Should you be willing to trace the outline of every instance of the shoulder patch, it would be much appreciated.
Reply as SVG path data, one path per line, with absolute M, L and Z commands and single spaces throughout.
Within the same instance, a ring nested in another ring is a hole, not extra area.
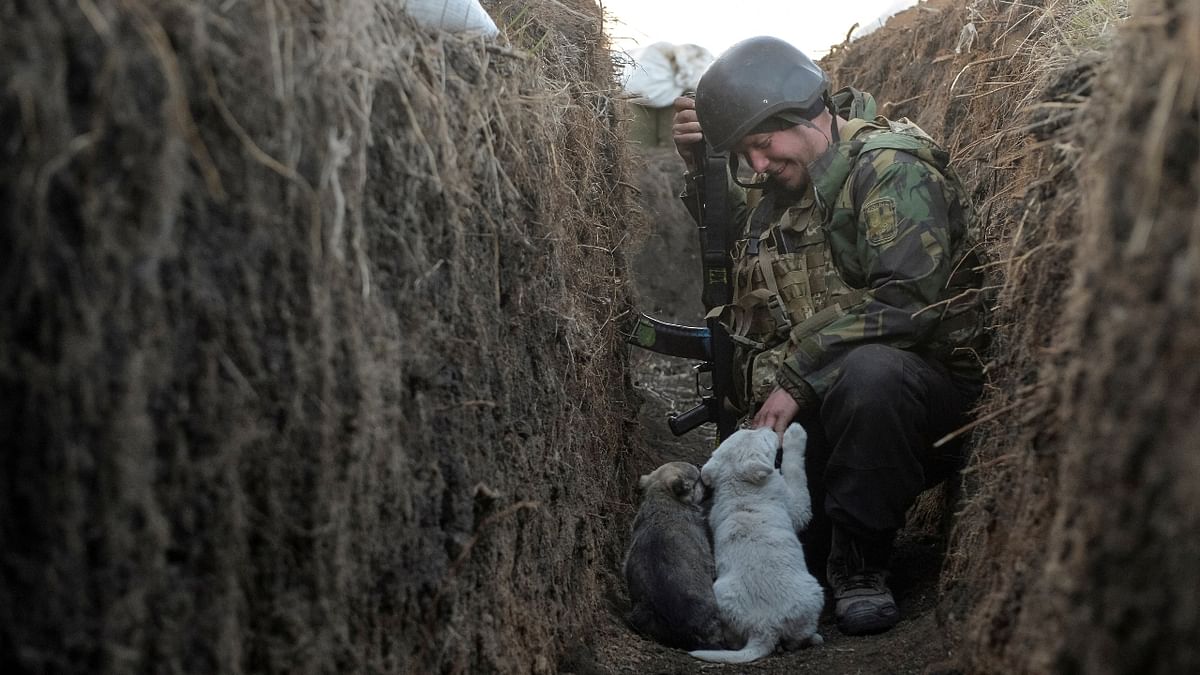
M 891 242 L 896 238 L 898 231 L 896 217 L 895 200 L 889 197 L 885 197 L 871 201 L 863 206 L 860 216 L 865 224 L 867 241 L 871 246 L 880 246 Z

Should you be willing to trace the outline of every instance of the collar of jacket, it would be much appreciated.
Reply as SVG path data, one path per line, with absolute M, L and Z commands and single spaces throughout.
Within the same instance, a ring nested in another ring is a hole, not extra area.
M 872 121 L 863 119 L 852 119 L 843 127 L 842 132 L 845 139 L 831 146 L 827 151 L 808 166 L 808 171 L 819 206 L 827 213 L 851 173 L 855 161 L 865 142 L 860 136 L 867 130 L 879 128 Z

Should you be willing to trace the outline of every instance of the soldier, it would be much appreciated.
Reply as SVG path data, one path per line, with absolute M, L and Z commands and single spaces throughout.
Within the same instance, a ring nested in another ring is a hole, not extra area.
M 717 150 L 731 153 L 730 196 L 741 231 L 734 249 L 734 303 L 714 310 L 735 341 L 735 403 L 757 427 L 770 426 L 782 433 L 790 421 L 799 421 L 809 432 L 809 480 L 815 506 L 827 516 L 826 527 L 811 528 L 806 548 L 829 551 L 826 573 L 839 630 L 850 635 L 886 631 L 900 619 L 887 579 L 892 543 L 916 497 L 961 467 L 961 441 L 934 448 L 935 441 L 961 426 L 981 391 L 982 371 L 977 353 L 983 334 L 981 278 L 974 250 L 974 217 L 965 191 L 948 162 L 948 154 L 913 123 L 877 117 L 871 96 L 849 88 L 830 95 L 827 74 L 800 51 L 779 39 L 760 37 L 738 43 L 716 60 L 702 77 L 695 98 L 675 101 L 674 142 L 689 169 L 685 202 L 695 206 L 694 144 L 705 138 Z M 749 185 L 736 178 L 739 157 L 763 180 Z

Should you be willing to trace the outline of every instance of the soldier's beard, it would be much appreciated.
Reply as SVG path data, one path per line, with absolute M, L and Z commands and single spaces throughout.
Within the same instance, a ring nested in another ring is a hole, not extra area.
M 790 161 L 777 173 L 771 174 L 768 179 L 775 187 L 791 192 L 803 192 L 809 187 L 810 179 L 806 166 L 794 161 Z

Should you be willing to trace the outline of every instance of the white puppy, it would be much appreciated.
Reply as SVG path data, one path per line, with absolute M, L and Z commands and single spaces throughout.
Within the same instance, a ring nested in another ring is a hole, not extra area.
M 806 436 L 801 426 L 794 424 L 784 433 L 781 467 L 777 467 L 779 436 L 769 428 L 736 431 L 718 447 L 701 471 L 702 481 L 714 490 L 709 519 L 713 532 L 717 579 L 713 585 L 716 602 L 726 623 L 747 639 L 744 647 L 737 651 L 700 650 L 689 653 L 696 658 L 712 662 L 745 663 L 770 654 L 779 646 L 790 649 L 823 642 L 816 628 L 825 601 L 821 586 L 806 568 L 803 549 L 795 533 L 811 520 L 811 505 L 803 465 Z

